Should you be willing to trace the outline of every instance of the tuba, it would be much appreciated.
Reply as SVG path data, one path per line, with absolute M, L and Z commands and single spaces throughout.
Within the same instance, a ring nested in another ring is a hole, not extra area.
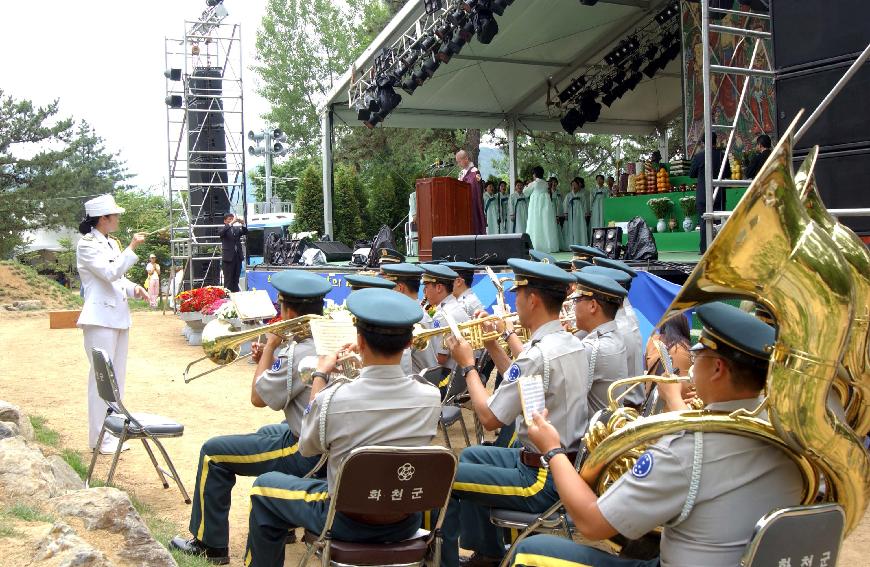
M 257 339 L 261 334 L 270 333 L 286 337 L 292 335 L 298 339 L 311 338 L 311 331 L 310 322 L 315 319 L 325 319 L 325 316 L 315 315 L 306 315 L 291 319 L 280 321 L 253 329 L 235 332 L 228 321 L 217 319 L 209 322 L 202 331 L 202 346 L 205 356 L 188 364 L 184 372 L 184 379 L 186 383 L 219 369 L 240 359 L 240 348 L 243 343 Z M 218 365 L 218 367 L 188 378 L 189 370 L 193 365 L 207 359 Z
M 827 212 L 820 197 L 813 173 L 818 154 L 817 146 L 808 154 L 795 177 L 796 183 L 808 215 L 824 230 L 828 233 L 845 260 L 853 279 L 855 298 L 855 310 L 846 350 L 842 362 L 847 386 L 845 399 L 841 396 L 849 424 L 859 436 L 866 436 L 870 430 L 870 343 L 870 277 L 870 252 L 867 247 L 855 234 Z M 840 382 L 835 382 L 835 386 L 840 386 Z
M 580 473 L 589 484 L 601 492 L 608 478 L 617 478 L 637 448 L 656 441 L 661 436 L 682 431 L 711 431 L 739 434 L 761 439 L 784 451 L 797 464 L 805 480 L 803 504 L 813 503 L 818 493 L 819 473 L 825 478 L 825 499 L 841 504 L 846 514 L 846 534 L 854 528 L 865 512 L 870 494 L 870 458 L 859 437 L 850 425 L 826 410 L 826 401 L 848 342 L 856 292 L 850 267 L 827 230 L 806 213 L 791 170 L 793 122 L 669 308 L 662 320 L 700 304 L 727 298 L 749 299 L 765 308 L 777 322 L 778 332 L 767 375 L 766 399 L 755 411 L 716 412 L 707 410 L 671 412 L 637 420 L 620 407 L 610 415 L 603 434 L 588 437 L 588 454 Z

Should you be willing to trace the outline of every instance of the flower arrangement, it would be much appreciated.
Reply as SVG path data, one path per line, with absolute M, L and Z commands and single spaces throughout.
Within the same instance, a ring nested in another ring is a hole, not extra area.
M 179 293 L 176 297 L 176 301 L 179 307 L 179 312 L 204 312 L 203 310 L 219 300 L 228 299 L 228 292 L 225 288 L 214 286 L 201 287 Z
M 669 198 L 663 197 L 661 198 L 652 198 L 646 202 L 655 215 L 657 219 L 665 219 L 673 204 L 673 203 Z
M 217 316 L 218 319 L 227 320 L 237 319 L 239 316 L 235 303 L 229 300 L 218 300 L 222 303 L 212 312 Z
M 696 196 L 687 196 L 679 199 L 680 205 L 685 217 L 690 217 L 695 214 L 696 206 Z

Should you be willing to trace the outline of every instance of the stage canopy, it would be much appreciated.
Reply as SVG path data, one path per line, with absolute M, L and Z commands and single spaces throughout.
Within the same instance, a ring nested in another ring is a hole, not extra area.
M 411 95 L 397 88 L 403 100 L 379 127 L 503 129 L 513 142 L 516 130 L 561 131 L 559 109 L 546 103 L 555 96 L 549 85 L 561 90 L 591 67 L 601 64 L 604 56 L 629 34 L 646 24 L 667 4 L 669 0 L 600 0 L 593 6 L 582 5 L 578 0 L 517 0 L 497 19 L 499 31 L 490 44 L 485 45 L 474 39 Z M 681 59 L 677 58 L 650 80 L 645 76 L 636 89 L 627 93 L 610 107 L 603 106 L 598 122 L 585 124 L 577 133 L 644 134 L 660 131 L 683 110 Z M 325 224 L 327 234 L 333 235 L 331 208 L 332 185 L 332 131 L 335 121 L 352 126 L 363 126 L 347 99 L 352 75 L 350 70 L 338 80 L 323 107 L 323 144 Z M 410 0 L 355 62 L 356 73 L 370 69 L 378 52 L 390 46 L 425 13 L 423 0 Z M 515 151 L 510 151 L 511 162 L 515 164 Z

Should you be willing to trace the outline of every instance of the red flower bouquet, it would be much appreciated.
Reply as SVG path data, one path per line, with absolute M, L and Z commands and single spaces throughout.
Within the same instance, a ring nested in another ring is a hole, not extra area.
M 198 288 L 179 293 L 176 297 L 176 301 L 179 306 L 179 312 L 194 312 L 201 311 L 217 301 L 228 298 L 228 292 L 225 288 L 213 286 Z

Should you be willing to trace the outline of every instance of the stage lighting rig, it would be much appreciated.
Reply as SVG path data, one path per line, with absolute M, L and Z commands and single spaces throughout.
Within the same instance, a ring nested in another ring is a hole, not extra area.
M 425 0 L 424 5 L 426 14 L 433 14 L 442 8 L 443 4 L 442 0 Z
M 563 90 L 557 95 L 561 103 L 564 104 L 575 97 L 583 88 L 586 84 L 586 79 L 582 76 L 575 79 Z
M 499 30 L 498 24 L 492 11 L 480 9 L 474 14 L 474 25 L 478 40 L 484 44 L 489 44 L 497 34 Z
M 670 4 L 663 9 L 656 15 L 655 20 L 659 25 L 663 25 L 676 16 L 680 14 L 680 5 L 679 1 L 675 1 Z
M 560 122 L 563 128 L 568 134 L 573 135 L 577 128 L 581 127 L 585 122 L 581 113 L 577 108 L 570 108 L 560 120 Z

